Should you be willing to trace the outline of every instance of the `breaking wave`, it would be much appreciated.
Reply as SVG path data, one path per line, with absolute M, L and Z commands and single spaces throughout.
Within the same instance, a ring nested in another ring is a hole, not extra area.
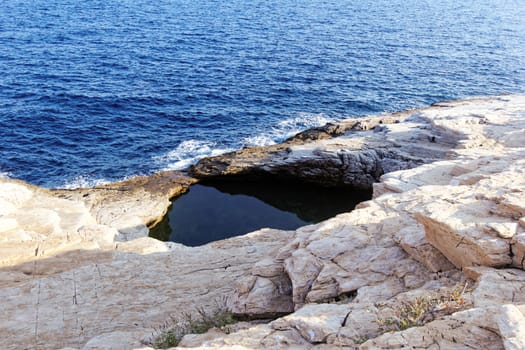
M 192 139 L 181 142 L 177 147 L 177 148 L 161 156 L 158 156 L 154 158 L 155 163 L 163 170 L 181 170 L 186 168 L 190 165 L 207 156 L 216 156 L 233 150 L 233 148 L 226 148 L 218 147 L 216 142 Z
M 58 188 L 67 189 L 90 188 L 114 182 L 109 180 L 103 179 L 92 178 L 88 176 L 83 175 L 77 176 L 70 180 L 65 182 L 61 185 L 58 186 Z
M 268 146 L 284 140 L 295 135 L 300 132 L 312 128 L 322 126 L 329 122 L 335 120 L 329 118 L 323 114 L 300 113 L 297 117 L 286 119 L 277 123 L 267 130 L 256 135 L 244 138 L 241 146 Z
M 223 145 L 213 141 L 192 139 L 183 141 L 173 150 L 163 155 L 154 157 L 154 161 L 160 170 L 182 170 L 195 163 L 202 158 L 212 156 L 216 156 L 248 146 L 268 146 L 284 140 L 306 129 L 323 125 L 332 120 L 322 114 L 301 113 L 296 117 L 278 122 L 257 134 L 236 140 L 233 137 L 229 145 Z

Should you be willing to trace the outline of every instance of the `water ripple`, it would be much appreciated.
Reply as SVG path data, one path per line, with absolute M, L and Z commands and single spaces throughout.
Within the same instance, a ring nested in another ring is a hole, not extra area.
M 525 91 L 525 8 L 520 0 L 482 0 L 423 2 L 412 0 L 349 1 L 291 0 L 217 1 L 161 0 L 153 2 L 142 0 L 89 1 L 65 0 L 13 1 L 0 2 L 0 176 L 11 176 L 50 187 L 94 184 L 162 170 L 184 167 L 201 157 L 249 145 L 274 143 L 302 129 L 341 118 L 423 106 L 439 100 Z

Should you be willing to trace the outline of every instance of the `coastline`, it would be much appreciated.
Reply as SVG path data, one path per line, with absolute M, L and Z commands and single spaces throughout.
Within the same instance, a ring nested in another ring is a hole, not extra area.
M 202 160 L 188 170 L 189 177 L 179 172 L 168 172 L 89 189 L 67 190 L 47 190 L 12 179 L 0 179 L 2 258 L 0 270 L 0 293 L 5 301 L 6 320 L 0 324 L 0 332 L 6 349 L 21 347 L 50 348 L 65 346 L 80 348 L 142 348 L 172 314 L 211 304 L 214 298 L 230 297 L 229 306 L 235 314 L 251 318 L 272 317 L 276 320 L 260 324 L 243 324 L 231 334 L 216 333 L 185 338 L 180 346 L 221 348 L 232 344 L 255 348 L 295 346 L 385 348 L 402 345 L 429 348 L 436 342 L 444 346 L 454 342 L 496 349 L 525 342 L 519 327 L 525 327 L 525 301 L 518 291 L 525 287 L 525 205 L 522 194 L 525 190 L 525 95 L 511 95 L 437 103 L 427 108 L 347 121 L 305 131 L 279 145 L 249 148 Z M 274 177 L 292 178 L 330 186 L 374 187 L 374 199 L 360 204 L 356 210 L 294 231 L 263 230 L 194 248 L 160 242 L 146 236 L 150 227 L 165 215 L 170 199 L 184 192 L 198 178 L 270 179 Z M 468 307 L 435 317 L 420 327 L 382 333 L 376 319 L 395 313 L 395 305 L 426 295 L 438 295 L 459 285 L 468 285 L 462 296 Z

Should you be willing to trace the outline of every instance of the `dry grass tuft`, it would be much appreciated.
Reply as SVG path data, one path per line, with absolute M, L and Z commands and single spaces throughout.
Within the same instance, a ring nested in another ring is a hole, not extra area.
M 205 333 L 212 328 L 219 328 L 228 333 L 227 325 L 237 322 L 233 315 L 226 306 L 226 301 L 222 300 L 216 303 L 215 307 L 207 309 L 203 307 L 198 307 L 194 313 L 183 313 L 181 317 L 173 317 L 160 327 L 160 332 L 153 340 L 151 345 L 158 349 L 164 349 L 177 346 L 182 339 L 187 334 L 201 334 Z
M 399 331 L 414 327 L 421 326 L 429 322 L 444 316 L 466 309 L 471 306 L 471 303 L 465 299 L 465 292 L 467 292 L 467 284 L 463 285 L 457 285 L 452 289 L 444 292 L 438 295 L 430 295 L 422 297 L 418 297 L 411 301 L 407 302 L 403 302 L 393 308 L 394 316 L 383 319 L 378 317 L 377 322 L 383 331 Z

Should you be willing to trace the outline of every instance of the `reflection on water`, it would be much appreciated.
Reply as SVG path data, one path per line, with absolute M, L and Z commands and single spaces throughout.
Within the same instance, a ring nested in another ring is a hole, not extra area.
M 174 200 L 172 206 L 162 222 L 151 230 L 150 236 L 161 240 L 178 242 L 188 246 L 198 246 L 209 242 L 243 234 L 267 227 L 286 230 L 292 230 L 304 225 L 316 223 L 343 212 L 351 211 L 360 202 L 371 198 L 371 192 L 342 188 L 325 188 L 312 185 L 287 182 L 221 182 L 192 185 L 188 193 Z

